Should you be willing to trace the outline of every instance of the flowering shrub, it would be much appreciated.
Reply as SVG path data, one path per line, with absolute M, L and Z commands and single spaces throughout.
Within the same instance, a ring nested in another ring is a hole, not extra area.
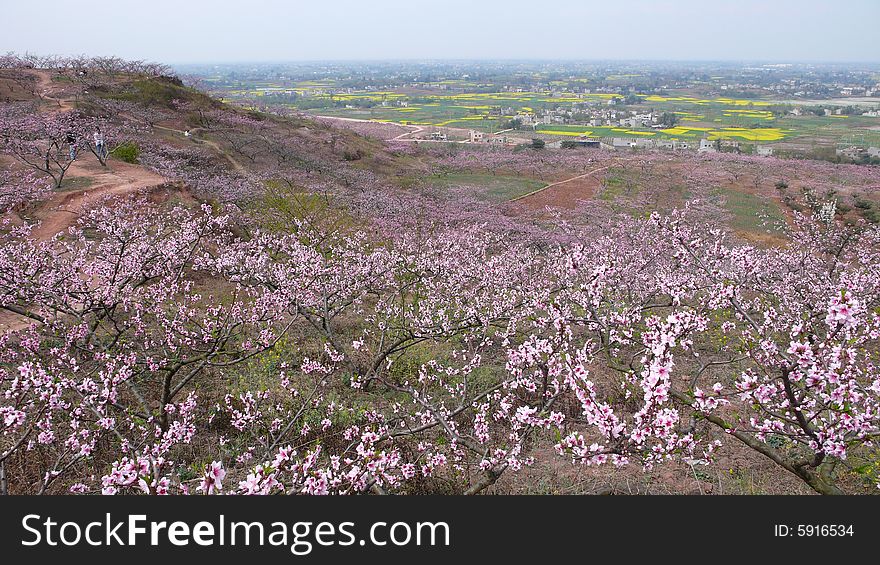
M 297 493 L 408 492 L 442 476 L 470 494 L 483 491 L 504 475 L 534 463 L 536 443 L 555 437 L 555 451 L 578 465 L 655 465 L 671 459 L 710 460 L 722 440 L 734 441 L 762 454 L 819 492 L 840 492 L 835 479 L 851 457 L 871 458 L 878 429 L 880 381 L 875 365 L 880 290 L 876 229 L 837 227 L 800 218 L 788 248 L 761 249 L 727 242 L 723 233 L 691 221 L 687 214 L 621 221 L 603 235 L 538 248 L 479 225 L 398 234 L 382 245 L 354 232 L 320 233 L 303 222 L 294 234 L 255 231 L 244 237 L 234 235 L 232 219 L 209 209 L 163 213 L 142 201 L 95 209 L 62 238 L 34 244 L 21 229 L 5 237 L 0 265 L 0 307 L 29 319 L 30 326 L 3 334 L 0 364 L 0 456 L 19 491 L 131 493 Z M 18 481 L 17 453 L 42 466 L 41 478 L 30 487 Z M 242 368 L 274 360 L 260 379 L 237 377 Z

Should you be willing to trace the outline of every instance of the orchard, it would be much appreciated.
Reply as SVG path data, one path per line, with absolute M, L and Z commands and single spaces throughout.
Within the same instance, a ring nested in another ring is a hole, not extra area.
M 880 429 L 880 230 L 874 225 L 793 212 L 784 225 L 780 245 L 752 245 L 737 238 L 698 203 L 651 214 L 607 214 L 601 227 L 576 217 L 522 219 L 478 200 L 444 201 L 435 195 L 402 190 L 379 171 L 420 157 L 429 171 L 473 169 L 541 176 L 556 169 L 587 172 L 595 163 L 574 153 L 428 150 L 393 142 L 383 146 L 305 119 L 200 105 L 196 96 L 159 109 L 105 99 L 64 113 L 32 102 L 5 105 L 0 120 L 5 167 L 0 177 L 0 203 L 5 214 L 35 204 L 60 186 L 72 161 L 67 135 L 103 168 L 115 164 L 92 145 L 92 131 L 99 126 L 110 145 L 134 139 L 140 149 L 139 164 L 187 191 L 165 201 L 142 194 L 107 199 L 79 213 L 75 226 L 42 241 L 31 236 L 39 221 L 3 221 L 0 245 L 0 479 L 4 494 L 340 494 L 485 493 L 550 458 L 567 468 L 653 469 L 672 464 L 710 468 L 724 449 L 756 456 L 780 474 L 821 495 L 871 491 L 878 487 L 877 440 Z M 38 67 L 95 84 L 122 73 L 152 76 L 165 72 L 160 66 L 104 60 L 35 60 Z M 716 176 L 753 175 L 770 160 L 731 156 Z M 691 187 L 714 184 L 697 162 L 684 179 Z M 649 181 L 659 168 L 659 159 L 646 158 L 638 164 Z M 197 139 L 168 138 L 190 124 Z M 359 148 L 371 167 L 344 157 Z M 817 175 L 810 165 L 792 164 L 792 171 Z M 10 56 L 0 62 L 11 67 L 23 62 Z

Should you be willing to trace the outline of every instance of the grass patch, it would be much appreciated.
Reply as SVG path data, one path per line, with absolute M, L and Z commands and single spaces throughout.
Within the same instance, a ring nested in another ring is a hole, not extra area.
M 475 187 L 479 190 L 477 196 L 482 199 L 493 202 L 507 201 L 544 187 L 547 183 L 523 177 L 460 172 L 443 175 L 431 177 L 428 182 L 430 186 L 439 188 L 468 187 Z
M 598 198 L 613 204 L 619 199 L 633 198 L 639 194 L 642 185 L 642 181 L 637 172 L 628 170 L 624 168 L 613 167 L 609 169 L 602 180 L 602 185 L 597 195 Z M 634 210 L 629 210 L 629 212 L 637 212 Z
M 153 77 L 134 81 L 123 90 L 109 94 L 107 97 L 138 103 L 146 107 L 159 106 L 174 109 L 174 100 L 179 100 L 196 102 L 203 106 L 208 107 L 215 105 L 215 102 L 205 95 L 191 88 L 184 86 L 180 80 L 172 77 Z
M 94 179 L 90 177 L 65 177 L 60 187 L 54 190 L 60 192 L 74 190 L 81 190 L 89 188 L 94 183 Z
M 119 145 L 110 152 L 110 155 L 117 159 L 130 164 L 137 164 L 140 151 L 138 145 L 132 142 L 126 142 Z
M 730 225 L 735 231 L 763 234 L 768 233 L 779 233 L 779 227 L 785 222 L 777 206 L 770 200 L 744 192 L 729 190 L 717 192 L 724 200 L 723 208 L 733 216 Z

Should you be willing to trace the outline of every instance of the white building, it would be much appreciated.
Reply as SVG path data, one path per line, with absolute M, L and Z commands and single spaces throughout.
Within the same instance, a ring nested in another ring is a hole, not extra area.
M 712 152 L 716 152 L 717 150 L 714 142 L 704 138 L 700 140 L 700 144 L 698 148 L 698 152 L 703 153 Z

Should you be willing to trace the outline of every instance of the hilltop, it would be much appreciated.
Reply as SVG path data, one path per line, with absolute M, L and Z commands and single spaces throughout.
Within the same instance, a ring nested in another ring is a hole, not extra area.
M 105 197 L 162 190 L 167 198 L 178 192 L 207 201 L 241 205 L 260 199 L 267 181 L 282 182 L 294 191 L 316 191 L 339 186 L 347 189 L 368 190 L 367 183 L 411 167 L 411 163 L 390 153 L 380 142 L 297 115 L 279 116 L 258 111 L 231 107 L 183 85 L 180 80 L 172 76 L 117 72 L 83 76 L 65 69 L 8 68 L 0 70 L 0 96 L 9 101 L 3 107 L 7 136 L 29 135 L 15 130 L 15 120 L 35 115 L 56 120 L 74 116 L 83 138 L 79 158 L 71 163 L 55 193 L 44 202 L 22 202 L 17 211 L 44 223 L 34 234 L 43 239 L 75 223 L 74 209 L 94 204 Z M 94 128 L 101 128 L 110 151 L 106 165 L 83 153 Z M 3 162 L 11 171 L 25 173 L 27 165 L 4 155 Z

